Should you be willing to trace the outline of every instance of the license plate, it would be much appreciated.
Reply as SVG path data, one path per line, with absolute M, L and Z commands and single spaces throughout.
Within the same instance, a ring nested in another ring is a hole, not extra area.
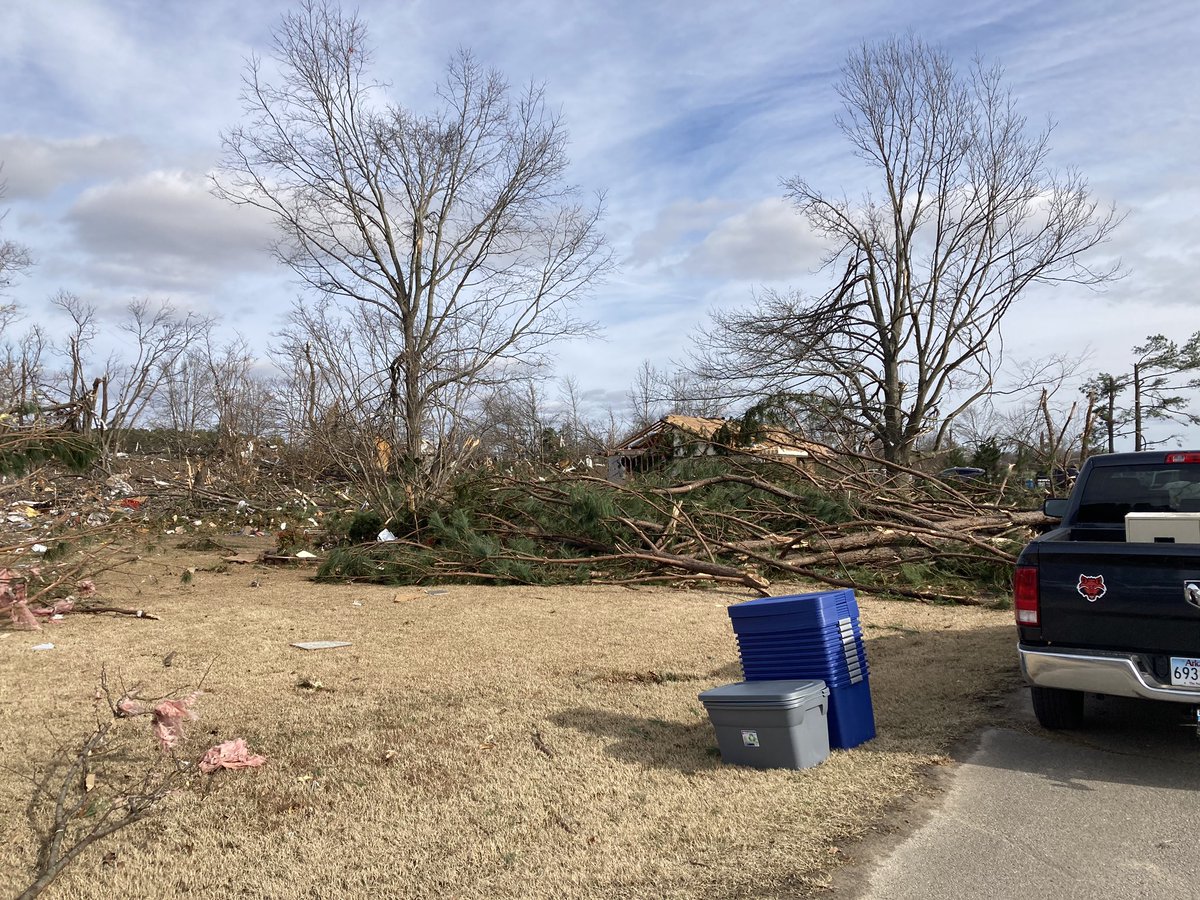
M 1170 657 L 1170 670 L 1171 684 L 1177 686 L 1200 687 L 1200 658 Z

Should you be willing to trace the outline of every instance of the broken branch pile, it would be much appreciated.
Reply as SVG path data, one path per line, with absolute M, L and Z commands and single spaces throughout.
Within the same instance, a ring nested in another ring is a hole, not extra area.
M 1016 553 L 1043 519 L 1040 512 L 1019 511 L 1003 485 L 949 483 L 911 469 L 842 454 L 809 469 L 768 462 L 727 459 L 697 461 L 690 479 L 678 482 L 662 476 L 621 484 L 584 476 L 547 475 L 523 478 L 491 474 L 460 482 L 448 510 L 437 510 L 402 539 L 333 549 L 319 573 L 320 578 L 412 583 L 483 581 L 499 583 L 701 581 L 741 584 L 766 595 L 772 579 L 801 579 L 930 601 L 981 602 L 980 591 L 1005 592 Z M 1035 498 L 1021 495 L 1015 499 L 1031 505 Z

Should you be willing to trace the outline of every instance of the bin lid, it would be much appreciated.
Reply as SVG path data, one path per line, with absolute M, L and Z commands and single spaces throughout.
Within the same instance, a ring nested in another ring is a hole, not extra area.
M 852 604 L 851 610 L 857 609 L 853 590 L 841 589 L 834 591 L 772 597 L 764 597 L 735 604 L 728 607 L 728 613 L 732 619 L 751 616 L 784 615 L 803 612 L 806 606 L 810 606 L 815 603 L 832 611 L 838 602 Z
M 787 680 L 746 681 L 710 689 L 699 694 L 700 701 L 706 705 L 719 704 L 793 706 L 811 698 L 828 694 L 824 680 L 809 680 L 785 679 Z

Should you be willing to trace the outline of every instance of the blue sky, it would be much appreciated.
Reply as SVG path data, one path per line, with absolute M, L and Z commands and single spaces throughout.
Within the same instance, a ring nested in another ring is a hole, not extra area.
M 565 115 L 571 136 L 572 181 L 608 196 L 605 224 L 621 268 L 587 303 L 607 339 L 564 350 L 560 372 L 575 374 L 594 403 L 620 402 L 643 358 L 668 368 L 710 307 L 743 304 L 762 286 L 819 286 L 820 243 L 782 200 L 781 179 L 798 175 L 828 190 L 858 193 L 867 174 L 849 153 L 834 125 L 838 68 L 855 44 L 910 31 L 945 47 L 965 66 L 976 53 L 1003 65 L 1031 125 L 1054 119 L 1052 160 L 1082 169 L 1100 200 L 1114 202 L 1128 216 L 1104 254 L 1122 257 L 1129 276 L 1103 293 L 1065 287 L 1032 295 L 1014 310 L 1004 328 L 1010 354 L 1094 353 L 1094 369 L 1120 370 L 1132 345 L 1154 331 L 1183 338 L 1200 328 L 1195 282 L 1200 274 L 1200 195 L 1197 24 L 1190 5 L 1174 2 L 951 3 L 613 2 L 365 0 L 359 8 L 377 48 L 377 75 L 392 83 L 391 99 L 418 108 L 427 103 L 449 55 L 464 46 L 515 83 L 546 82 L 549 100 Z M 8 187 L 3 233 L 30 246 L 38 266 L 10 292 L 34 316 L 44 315 L 48 296 L 65 287 L 107 309 L 147 294 L 218 315 L 263 348 L 298 289 L 261 248 L 271 233 L 264 221 L 210 197 L 206 179 L 219 157 L 219 132 L 240 120 L 239 81 L 246 56 L 268 50 L 270 32 L 288 3 L 215 0 L 187 4 L 157 0 L 8 0 L 0 10 L 0 79 L 6 97 L 0 151 Z

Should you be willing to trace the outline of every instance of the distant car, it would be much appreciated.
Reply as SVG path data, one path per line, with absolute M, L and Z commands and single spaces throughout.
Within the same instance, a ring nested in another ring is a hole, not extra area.
M 938 477 L 944 480 L 950 479 L 967 480 L 980 480 L 986 478 L 986 472 L 984 469 L 975 467 L 950 467 L 938 473 Z
M 1065 469 L 1061 467 L 1055 467 L 1049 475 L 1044 471 L 1037 472 L 1034 479 L 1035 485 L 1040 488 L 1048 488 L 1052 485 L 1061 488 L 1068 488 L 1072 486 L 1079 473 L 1077 465 L 1071 464 Z

